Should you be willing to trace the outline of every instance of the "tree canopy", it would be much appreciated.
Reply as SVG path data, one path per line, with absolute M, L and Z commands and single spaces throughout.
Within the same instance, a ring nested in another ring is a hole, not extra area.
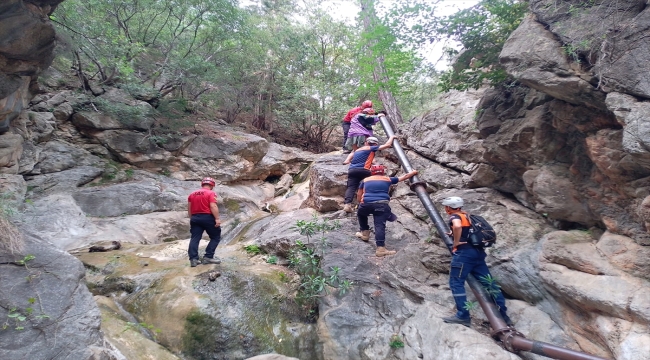
M 52 16 L 65 43 L 61 55 L 69 60 L 83 90 L 90 92 L 92 85 L 107 85 L 120 87 L 160 108 L 174 99 L 181 112 L 194 111 L 198 108 L 211 109 L 210 117 L 248 126 L 279 141 L 317 151 L 327 150 L 334 131 L 349 108 L 366 99 L 371 99 L 381 107 L 379 99 L 381 91 L 391 92 L 408 119 L 420 111 L 433 96 L 436 75 L 432 67 L 415 52 L 421 43 L 446 37 L 458 40 L 464 48 L 459 53 L 449 50 L 459 58 L 452 70 L 442 75 L 442 89 L 478 87 L 486 80 L 497 82 L 505 75 L 495 63 L 502 44 L 521 19 L 525 6 L 516 0 L 484 0 L 478 5 L 448 17 L 433 17 L 435 7 L 423 0 L 418 4 L 411 0 L 385 18 L 377 16 L 365 24 L 361 14 L 354 22 L 338 19 L 326 10 L 322 0 L 264 0 L 245 7 L 231 0 L 65 0 Z M 358 4 L 373 7 L 375 0 L 360 0 Z M 415 13 L 423 20 L 409 27 Z M 381 77 L 377 73 L 378 58 L 381 64 Z

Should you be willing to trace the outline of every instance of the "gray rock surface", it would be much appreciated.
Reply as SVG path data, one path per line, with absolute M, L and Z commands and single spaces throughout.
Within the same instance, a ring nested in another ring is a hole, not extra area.
M 0 351 L 5 358 L 18 359 L 26 358 L 39 359 L 67 358 L 82 359 L 111 359 L 122 359 L 121 354 L 105 341 L 100 330 L 101 317 L 98 308 L 83 281 L 85 271 L 81 263 L 69 254 L 28 233 L 25 238 L 24 252 L 17 254 L 0 253 L 0 315 L 7 327 L 0 333 Z M 56 327 L 56 331 L 48 330 Z

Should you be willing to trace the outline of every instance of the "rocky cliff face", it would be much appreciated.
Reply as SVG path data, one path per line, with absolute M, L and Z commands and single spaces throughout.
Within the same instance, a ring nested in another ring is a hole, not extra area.
M 77 358 L 175 359 L 180 357 L 238 359 L 265 352 L 317 359 L 542 359 L 536 355 L 507 353 L 490 339 L 480 310 L 473 311 L 473 329 L 443 323 L 439 318 L 453 313 L 453 300 L 447 285 L 449 257 L 420 203 L 403 183 L 395 188 L 391 205 L 399 220 L 388 225 L 387 247 L 399 251 L 393 257 L 375 258 L 374 245 L 355 238 L 356 218 L 340 211 L 346 171 L 341 153 L 314 156 L 214 122 L 203 122 L 164 141 L 148 135 L 149 120 L 128 122 L 84 106 L 90 97 L 68 91 L 40 94 L 26 107 L 33 78 L 48 61 L 48 55 L 29 61 L 16 56 L 0 64 L 31 64 L 30 72 L 13 71 L 6 84 L 16 87 L 0 102 L 14 117 L 12 129 L 0 137 L 0 181 L 4 200 L 22 213 L 13 220 L 28 236 L 21 254 L 0 254 L 0 318 L 9 328 L 0 331 L 0 347 L 14 358 L 57 358 L 57 354 Z M 495 227 L 500 237 L 487 260 L 508 298 L 509 313 L 526 337 L 621 360 L 649 359 L 650 291 L 650 197 L 650 170 L 647 123 L 650 110 L 647 60 L 648 8 L 645 1 L 569 1 L 531 0 L 532 13 L 512 35 L 501 55 L 502 64 L 519 81 L 502 88 L 444 94 L 427 114 L 403 127 L 409 157 L 436 201 L 455 194 L 466 198 L 468 211 L 480 213 Z M 310 221 L 314 212 L 310 207 L 341 223 L 341 229 L 328 232 L 321 266 L 328 275 L 333 267 L 354 284 L 347 294 L 332 288 L 320 300 L 317 323 L 310 323 L 293 300 L 300 281 L 290 268 L 265 262 L 275 255 L 277 264 L 286 264 L 290 246 L 305 238 L 292 227 L 297 220 Z M 184 210 L 186 195 L 197 186 L 192 180 L 209 174 L 223 181 L 217 187 L 223 219 L 223 240 L 217 252 L 224 264 L 189 268 L 185 256 L 188 228 Z M 57 1 L 9 1 L 0 6 L 12 15 L 26 9 L 34 27 L 48 23 L 36 15 Z M 115 88 L 96 88 L 97 99 L 147 110 L 151 106 Z M 117 239 L 125 243 L 120 251 L 86 254 L 87 245 Z M 400 169 L 389 150 L 376 161 L 386 164 L 393 175 Z M 83 282 L 88 283 L 96 297 L 106 338 L 99 331 L 100 314 Z M 247 256 L 241 246 L 255 245 L 266 255 Z M 86 279 L 78 261 L 60 249 L 71 250 L 86 266 Z M 221 271 L 221 277 L 210 280 L 213 271 Z
M 637 332 L 648 325 L 647 312 L 636 301 L 647 298 L 648 275 L 646 259 L 650 253 L 647 180 L 650 173 L 647 127 L 649 113 L 648 42 L 650 9 L 645 1 L 602 1 L 580 2 L 531 0 L 532 13 L 509 38 L 500 56 L 501 63 L 518 82 L 495 89 L 442 96 L 440 107 L 407 126 L 408 142 L 415 152 L 470 178 L 465 184 L 471 188 L 489 187 L 510 195 L 560 229 L 578 229 L 568 233 L 556 232 L 541 236 L 537 246 L 512 244 L 517 250 L 504 257 L 498 252 L 491 253 L 495 273 L 502 279 L 505 293 L 544 309 L 584 350 L 618 359 L 648 358 L 636 347 L 650 340 Z M 601 297 L 605 293 L 619 295 Z M 441 187 L 427 180 L 432 187 Z
M 0 134 L 8 130 L 10 122 L 16 118 L 27 105 L 37 88 L 35 82 L 38 75 L 51 64 L 53 58 L 53 51 L 55 44 L 55 31 L 48 17 L 62 0 L 7 0 L 0 4 L 0 12 L 2 19 L 0 26 Z

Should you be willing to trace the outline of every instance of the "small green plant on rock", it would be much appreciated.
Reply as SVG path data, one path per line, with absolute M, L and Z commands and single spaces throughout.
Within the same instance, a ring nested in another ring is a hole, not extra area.
M 486 276 L 479 277 L 479 280 L 489 295 L 490 294 L 494 299 L 499 293 L 501 288 L 496 279 L 490 275 L 486 275 Z
M 390 339 L 389 346 L 393 349 L 397 349 L 402 348 L 404 347 L 404 343 L 400 337 L 396 334 L 393 334 Z
M 308 243 L 297 240 L 295 245 L 290 249 L 288 259 L 290 267 L 294 268 L 300 278 L 296 300 L 308 313 L 310 317 L 316 317 L 318 298 L 329 293 L 328 288 L 338 288 L 341 296 L 348 292 L 353 285 L 353 281 L 340 279 L 341 268 L 337 267 L 330 267 L 330 273 L 326 274 L 320 266 L 320 262 L 329 246 L 325 235 L 329 231 L 337 229 L 342 225 L 337 221 L 320 220 L 315 216 L 311 221 L 299 220 L 293 228 L 297 230 L 308 238 Z M 320 241 L 311 243 L 310 239 L 318 233 Z
M 278 262 L 278 257 L 274 255 L 270 255 L 266 260 L 267 263 L 272 264 L 277 264 Z
M 251 245 L 247 245 L 243 247 L 246 252 L 250 255 L 255 255 L 262 254 L 263 252 L 259 245 L 253 244 Z
M 476 310 L 478 307 L 478 302 L 470 301 L 465 301 L 465 303 L 463 307 L 463 309 L 471 312 L 472 311 Z

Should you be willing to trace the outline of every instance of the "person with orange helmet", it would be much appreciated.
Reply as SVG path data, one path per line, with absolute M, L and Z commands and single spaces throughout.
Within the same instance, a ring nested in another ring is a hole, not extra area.
M 360 183 L 364 179 L 371 176 L 371 168 L 376 152 L 391 147 L 395 137 L 391 136 L 385 144 L 378 146 L 379 140 L 375 137 L 370 137 L 366 139 L 363 146 L 354 152 L 350 153 L 342 164 L 350 164 L 348 171 L 347 187 L 344 197 L 344 206 L 343 210 L 348 213 L 353 213 L 353 201 Z
M 370 229 L 368 221 L 368 217 L 372 214 L 374 220 L 376 249 L 375 256 L 380 257 L 396 254 L 396 251 L 387 250 L 385 246 L 386 221 L 394 221 L 398 218 L 393 214 L 389 205 L 390 197 L 389 192 L 391 185 L 404 181 L 418 174 L 418 170 L 414 170 L 400 177 L 389 177 L 385 175 L 386 169 L 385 165 L 373 165 L 370 170 L 372 175 L 364 179 L 359 186 L 357 197 L 361 200 L 357 213 L 360 230 L 354 235 L 367 243 L 370 237 Z
M 213 256 L 220 241 L 221 233 L 221 225 L 217 203 L 217 195 L 213 190 L 215 186 L 215 180 L 209 177 L 205 177 L 201 182 L 201 189 L 192 192 L 188 197 L 188 214 L 190 218 L 190 229 L 191 237 L 189 245 L 188 252 L 191 267 L 196 267 L 199 263 L 208 264 L 219 264 L 221 260 Z M 205 255 L 201 261 L 199 258 L 198 247 L 204 231 L 208 234 L 210 240 L 206 249 Z
M 351 125 L 352 118 L 363 110 L 367 108 L 372 108 L 373 105 L 371 100 L 366 100 L 362 102 L 361 106 L 353 108 L 346 114 L 342 122 L 343 132 L 343 151 L 350 150 L 346 146 L 348 135 L 349 130 Z

